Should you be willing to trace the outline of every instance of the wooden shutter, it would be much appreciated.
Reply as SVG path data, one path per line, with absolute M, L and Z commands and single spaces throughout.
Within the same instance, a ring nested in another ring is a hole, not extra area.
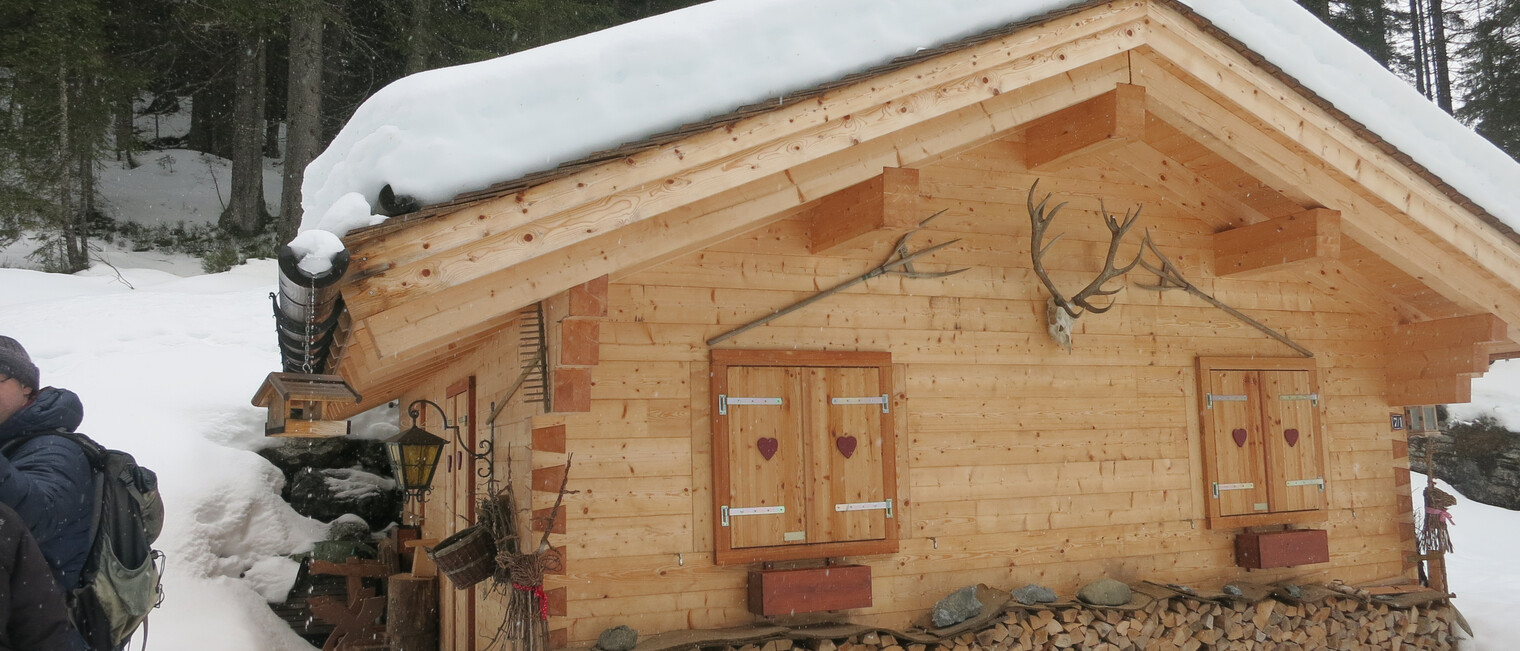
M 727 402 L 729 490 L 725 503 L 731 510 L 783 506 L 784 513 L 730 515 L 728 529 L 731 549 L 800 544 L 807 543 L 804 502 L 804 452 L 802 395 L 798 370 L 794 368 L 737 366 L 728 368 Z M 748 399 L 780 399 L 780 404 L 745 404 Z M 772 448 L 774 452 L 768 460 L 764 454 Z
M 1226 516 L 1269 512 L 1270 508 L 1268 493 L 1264 435 L 1261 423 L 1261 406 L 1258 374 L 1253 371 L 1216 370 L 1209 373 L 1209 413 L 1213 474 L 1210 497 L 1218 503 L 1218 515 Z
M 808 520 L 811 542 L 840 542 L 885 539 L 888 525 L 883 469 L 883 434 L 884 420 L 881 370 L 877 368 L 806 368 L 806 383 L 809 411 L 807 423 L 811 457 L 810 470 L 812 486 Z
M 1309 371 L 1261 371 L 1270 499 L 1273 512 L 1312 510 L 1323 508 L 1325 504 L 1325 489 L 1320 450 L 1321 443 L 1315 421 L 1315 405 L 1316 389 Z

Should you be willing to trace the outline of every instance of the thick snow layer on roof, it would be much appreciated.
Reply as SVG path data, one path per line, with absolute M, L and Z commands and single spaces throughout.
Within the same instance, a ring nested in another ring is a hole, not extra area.
M 303 186 L 304 230 L 338 234 L 384 220 L 372 208 L 383 185 L 427 203 L 439 202 L 665 130 L 839 78 L 911 53 L 1077 3 L 1073 0 L 1027 0 L 1016 2 L 971 0 L 719 0 L 493 60 L 421 73 L 394 82 L 364 103 L 326 151 L 307 168 Z M 1184 0 L 1187 4 L 1430 169 L 1445 181 L 1511 225 L 1520 225 L 1520 164 L 1448 116 L 1291 0 Z M 330 237 L 306 243 L 312 259 L 331 254 Z M 301 268 L 321 274 L 325 261 L 307 259 Z

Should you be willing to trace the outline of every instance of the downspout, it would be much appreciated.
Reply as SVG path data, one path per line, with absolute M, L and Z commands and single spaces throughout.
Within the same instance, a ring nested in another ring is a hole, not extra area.
M 283 370 L 288 373 L 327 374 L 334 334 L 343 309 L 341 295 L 336 285 L 345 273 L 350 258 L 347 249 L 333 257 L 331 269 L 316 276 L 299 269 L 297 254 L 288 246 L 282 246 L 278 255 L 280 274 L 277 293 L 271 293 Z

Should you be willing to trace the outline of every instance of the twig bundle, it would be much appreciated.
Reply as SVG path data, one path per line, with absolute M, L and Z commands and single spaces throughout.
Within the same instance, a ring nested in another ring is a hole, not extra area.
M 1453 548 L 1447 525 L 1454 521 L 1447 510 L 1456 504 L 1456 499 L 1451 495 L 1437 488 L 1427 487 L 1424 491 L 1425 506 L 1423 524 L 1418 535 L 1420 546 L 1427 552 L 1451 552 Z
M 487 650 L 510 647 L 522 651 L 547 651 L 549 647 L 548 632 L 548 600 L 542 586 L 544 574 L 562 571 L 562 560 L 549 546 L 548 537 L 553 527 L 566 491 L 570 459 L 567 457 L 565 478 L 562 482 L 550 517 L 543 529 L 543 535 L 531 552 L 524 552 L 519 542 L 517 517 L 510 476 L 505 486 L 490 490 L 490 496 L 480 503 L 480 524 L 489 528 L 497 542 L 496 569 L 491 579 L 493 590 L 505 596 L 507 604 L 503 620 L 487 646 Z

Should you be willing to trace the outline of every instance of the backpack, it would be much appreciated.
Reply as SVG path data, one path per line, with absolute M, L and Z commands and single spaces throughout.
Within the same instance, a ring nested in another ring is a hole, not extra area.
M 85 435 L 61 430 L 33 435 L 57 435 L 75 442 L 83 451 L 93 471 L 95 498 L 91 529 L 92 546 L 81 571 L 79 584 L 71 589 L 65 588 L 73 621 L 93 650 L 123 649 L 136 629 L 144 625 L 149 612 L 160 605 L 163 598 L 161 580 L 163 552 L 151 548 L 163 528 L 164 512 L 154 472 L 137 464 L 129 453 L 105 448 Z

